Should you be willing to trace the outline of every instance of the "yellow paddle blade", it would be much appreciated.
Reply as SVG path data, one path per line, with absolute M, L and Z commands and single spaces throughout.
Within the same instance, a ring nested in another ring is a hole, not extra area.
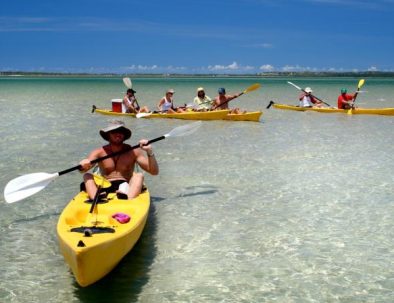
M 243 93 L 247 93 L 258 89 L 262 86 L 260 85 L 262 84 L 256 83 L 252 85 L 243 91 Z
M 361 79 L 358 84 L 358 90 L 364 85 L 365 81 L 364 79 Z
M 93 175 L 95 183 L 95 184 L 101 187 L 102 188 L 107 188 L 111 186 L 111 183 L 102 176 L 100 175 L 95 174 Z

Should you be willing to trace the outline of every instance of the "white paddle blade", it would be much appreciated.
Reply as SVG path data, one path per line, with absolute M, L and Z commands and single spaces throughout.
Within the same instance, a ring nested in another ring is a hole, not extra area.
M 50 182 L 59 176 L 59 173 L 50 174 L 41 172 L 39 173 L 34 173 L 21 176 L 14 179 L 8 182 L 4 190 L 4 197 L 6 202 L 9 203 L 17 202 L 38 192 L 45 188 Z
M 287 83 L 293 86 L 299 90 L 300 90 L 301 92 L 302 88 L 289 81 L 287 81 Z
M 126 77 L 124 79 L 123 77 L 123 82 L 127 88 L 131 89 L 132 87 L 132 83 L 130 78 Z
M 195 132 L 202 124 L 202 122 L 201 121 L 197 121 L 191 123 L 174 128 L 171 132 L 163 136 L 168 137 L 173 137 L 184 136 L 189 135 Z
M 150 113 L 138 113 L 136 114 L 136 118 L 141 118 L 150 116 L 152 113 L 153 112 L 148 112 Z

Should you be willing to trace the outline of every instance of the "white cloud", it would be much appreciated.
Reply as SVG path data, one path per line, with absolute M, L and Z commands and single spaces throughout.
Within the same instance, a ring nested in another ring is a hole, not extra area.
M 171 65 L 167 66 L 160 66 L 156 64 L 150 65 L 139 65 L 133 64 L 128 66 L 122 67 L 119 69 L 123 72 L 146 72 L 161 73 L 182 72 L 187 72 L 188 68 L 183 66 L 175 66 Z
M 189 68 L 182 66 L 173 66 L 171 65 L 163 68 L 166 69 L 168 71 L 185 71 Z
M 368 71 L 378 71 L 378 68 L 376 66 L 372 66 L 368 68 Z
M 234 61 L 232 64 L 228 65 L 215 65 L 211 66 L 211 65 L 208 66 L 208 70 L 214 71 L 227 70 L 235 70 L 239 69 L 239 68 L 238 64 Z
M 274 67 L 273 66 L 269 64 L 267 64 L 260 66 L 260 68 L 258 69 L 265 71 L 273 71 L 274 69 Z
M 256 68 L 253 66 L 243 66 L 242 69 L 246 71 L 254 70 Z
M 313 67 L 306 66 L 306 67 L 298 65 L 286 65 L 282 67 L 282 69 L 283 71 L 288 72 L 295 71 L 293 72 L 300 71 L 312 71 L 310 72 L 324 71 L 325 69 Z
M 292 71 L 298 71 L 303 70 L 302 67 L 301 67 L 298 65 L 294 66 L 290 65 L 284 65 L 286 66 L 282 67 L 282 70 L 287 72 Z
M 218 72 L 219 71 L 250 71 L 255 69 L 255 67 L 254 66 L 244 65 L 246 66 L 240 65 L 234 61 L 234 62 L 228 65 L 210 65 L 206 68 L 210 71 Z
M 124 69 L 134 71 L 151 71 L 159 69 L 157 65 L 146 66 L 148 65 L 136 65 L 132 64 L 134 65 L 124 67 Z

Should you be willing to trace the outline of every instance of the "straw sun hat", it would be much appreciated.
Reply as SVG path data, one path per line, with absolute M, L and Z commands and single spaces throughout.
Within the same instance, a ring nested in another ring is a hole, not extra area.
M 126 127 L 125 126 L 124 122 L 116 120 L 112 120 L 114 121 L 110 121 L 109 125 L 106 127 L 100 130 L 100 134 L 104 140 L 109 141 L 109 133 L 112 131 L 117 130 L 121 131 L 124 135 L 124 140 L 126 140 L 130 138 L 132 133 L 131 130 Z

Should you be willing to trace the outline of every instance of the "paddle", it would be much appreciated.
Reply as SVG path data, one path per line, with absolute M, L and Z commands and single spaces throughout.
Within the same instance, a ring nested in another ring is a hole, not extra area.
M 242 92 L 236 97 L 232 99 L 226 101 L 212 108 L 212 110 L 216 110 L 215 109 L 222 106 L 244 94 L 258 89 L 262 86 L 260 85 L 262 84 L 256 83 L 250 86 Z
M 149 116 L 154 112 L 147 112 L 145 113 L 138 113 L 136 114 L 136 118 L 141 118 Z
M 125 77 L 124 79 L 123 77 L 123 82 L 125 86 L 129 89 L 132 89 L 132 83 L 130 78 L 129 77 Z
M 365 81 L 364 79 L 360 79 L 358 83 L 357 90 L 355 93 L 353 100 L 353 101 L 352 105 L 350 109 L 348 109 L 347 114 L 352 115 L 352 110 L 355 108 L 354 105 L 359 92 L 360 92 L 360 88 L 364 85 Z
M 33 195 L 43 189 L 53 180 L 62 175 L 80 169 L 81 165 L 78 165 L 56 173 L 51 174 L 43 172 L 27 174 L 16 178 L 8 182 L 4 190 L 4 196 L 7 203 L 11 203 L 16 202 Z M 189 135 L 195 132 L 201 125 L 201 121 L 197 121 L 192 123 L 176 127 L 166 134 L 162 136 L 152 139 L 147 142 L 148 145 L 155 142 L 171 137 L 176 137 Z M 140 147 L 138 143 L 137 145 L 133 146 L 128 149 L 119 151 L 91 161 L 91 165 L 104 160 L 121 154 Z
M 358 95 L 359 92 L 360 94 L 360 90 L 363 85 L 364 85 L 365 81 L 364 79 L 360 79 L 358 83 L 357 90 L 354 96 L 353 103 L 353 107 L 354 109 L 354 104 Z
M 289 81 L 287 81 L 287 83 L 293 86 L 299 90 L 304 92 L 305 94 L 306 92 L 306 91 L 300 87 Z M 327 103 L 315 96 L 311 94 L 310 94 L 311 96 L 321 102 L 330 107 L 332 107 L 331 105 Z
M 123 77 L 123 82 L 128 89 L 132 89 L 132 83 L 130 78 L 129 77 L 125 77 L 124 79 Z M 137 107 L 140 109 L 141 108 L 138 103 L 137 99 L 135 99 L 135 103 L 136 101 Z
M 103 177 L 100 175 L 94 174 L 93 177 L 94 177 L 94 181 L 98 187 L 97 186 L 97 191 L 92 203 L 89 213 L 92 214 L 96 206 L 100 199 L 101 189 L 103 188 L 107 188 L 111 186 L 111 183 Z

